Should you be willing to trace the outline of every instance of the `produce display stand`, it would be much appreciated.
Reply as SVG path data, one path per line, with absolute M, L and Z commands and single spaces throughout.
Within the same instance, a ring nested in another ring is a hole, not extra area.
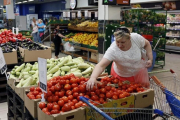
M 13 51 L 9 53 L 3 53 L 4 55 L 5 60 L 7 65 L 13 64 L 17 64 L 18 63 L 17 52 L 14 48 Z M 13 59 L 12 60 L 12 58 L 13 58 Z
M 165 54 L 161 54 L 166 48 L 165 49 L 166 41 L 166 23 L 167 11 L 161 10 L 151 10 L 137 9 L 133 9 L 131 10 L 125 10 L 124 13 L 125 26 L 132 27 L 133 27 L 133 32 L 139 33 L 140 34 L 150 41 L 152 41 L 152 48 L 154 47 L 156 43 L 159 38 L 161 39 L 160 42 L 157 47 L 156 50 L 159 54 L 157 54 L 156 65 L 156 67 L 161 67 L 165 66 Z

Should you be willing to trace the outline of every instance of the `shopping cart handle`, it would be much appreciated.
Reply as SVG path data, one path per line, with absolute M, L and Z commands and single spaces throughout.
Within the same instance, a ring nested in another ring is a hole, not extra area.
M 155 108 L 154 113 L 162 116 L 164 115 L 164 112 L 158 109 L 156 109 Z
M 85 98 L 85 101 L 88 101 L 89 99 L 85 97 L 81 96 L 80 97 L 79 99 L 82 101 L 84 101 Z

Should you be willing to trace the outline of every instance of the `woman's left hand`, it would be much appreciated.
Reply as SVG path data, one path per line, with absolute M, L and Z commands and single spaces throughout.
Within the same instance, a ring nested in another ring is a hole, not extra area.
M 146 63 L 146 68 L 148 68 L 152 66 L 152 60 L 148 60 Z

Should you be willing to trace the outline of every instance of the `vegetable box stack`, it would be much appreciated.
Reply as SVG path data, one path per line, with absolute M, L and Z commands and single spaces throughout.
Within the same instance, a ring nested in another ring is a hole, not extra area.
M 65 57 L 57 59 L 51 58 L 52 59 L 47 59 L 47 80 L 49 81 L 52 77 L 68 75 L 68 74 L 72 73 L 76 76 L 80 77 L 84 76 L 85 77 L 89 77 L 91 74 L 94 68 L 94 65 L 89 63 L 85 63 L 83 59 L 81 57 L 73 59 L 72 58 L 71 56 L 66 56 L 68 57 Z M 14 79 L 14 83 L 12 86 L 12 81 L 7 83 L 9 84 L 10 82 L 10 86 L 15 89 L 15 91 L 24 101 L 24 92 L 25 88 L 29 88 L 31 86 L 37 86 L 39 82 L 38 71 L 38 63 L 36 62 L 32 65 L 29 63 L 23 64 L 19 66 L 15 66 L 14 69 L 12 69 L 9 80 L 10 79 Z M 19 80 L 21 81 L 18 81 Z

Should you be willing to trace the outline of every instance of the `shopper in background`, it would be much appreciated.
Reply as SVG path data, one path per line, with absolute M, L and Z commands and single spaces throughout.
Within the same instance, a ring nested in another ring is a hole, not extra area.
M 37 25 L 38 23 L 34 17 L 31 25 L 32 27 L 33 32 L 32 30 L 32 35 L 34 42 L 38 42 L 38 26 Z
M 87 81 L 86 86 L 88 90 L 92 89 L 94 85 L 97 85 L 98 81 L 96 80 L 98 77 L 113 60 L 113 63 L 111 67 L 111 75 L 117 78 L 121 81 L 123 81 L 128 80 L 132 82 L 136 82 L 137 75 L 138 76 L 140 76 L 140 81 L 147 83 L 149 83 L 149 81 L 147 69 L 148 67 L 152 66 L 152 61 L 153 59 L 151 46 L 148 40 L 136 33 L 130 33 L 130 31 L 125 27 L 120 27 L 114 34 L 114 35 L 116 39 L 111 45 L 106 52 L 102 59 L 96 66 L 89 80 Z M 142 57 L 141 48 L 143 48 L 146 50 L 146 54 L 148 58 L 148 59 L 145 63 Z
M 38 22 L 37 27 L 38 25 L 38 37 L 39 43 L 42 43 L 41 38 L 44 33 L 46 25 L 45 27 L 45 25 L 41 19 L 39 19 Z
M 54 33 L 54 37 L 53 41 L 55 46 L 55 55 L 57 59 L 60 51 L 61 38 L 67 38 L 61 34 L 60 31 L 60 27 L 58 24 L 55 28 Z

